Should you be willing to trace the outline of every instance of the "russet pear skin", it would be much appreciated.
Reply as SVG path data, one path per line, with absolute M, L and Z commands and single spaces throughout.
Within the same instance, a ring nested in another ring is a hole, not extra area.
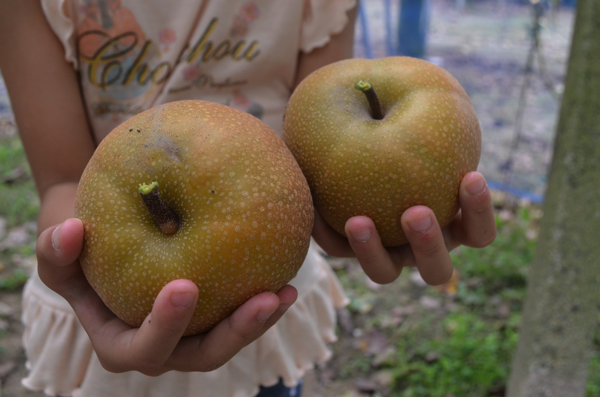
M 351 59 L 337 62 L 317 70 L 303 80 L 293 93 L 285 111 L 283 138 L 304 172 L 312 192 L 315 206 L 325 221 L 338 232 L 345 235 L 345 222 L 353 216 L 364 215 L 373 219 L 384 246 L 391 247 L 406 244 L 407 240 L 400 223 L 401 214 L 411 206 L 424 205 L 432 209 L 442 227 L 450 222 L 459 209 L 458 194 L 462 178 L 469 172 L 477 170 L 481 149 L 481 133 L 479 123 L 470 99 L 457 80 L 444 69 L 424 60 L 407 57 L 390 57 L 373 60 Z M 361 79 L 371 83 L 380 101 L 384 116 L 381 120 L 373 119 L 365 94 L 354 87 Z
M 104 302 L 120 319 L 135 327 L 140 326 L 151 310 L 155 297 L 168 282 L 182 278 L 197 283 L 200 294 L 193 317 L 185 333 L 191 335 L 207 331 L 251 297 L 265 291 L 277 292 L 296 275 L 307 254 L 313 222 L 314 210 L 308 185 L 293 156 L 273 130 L 255 117 L 224 105 L 196 100 L 188 100 L 161 105 L 138 114 L 117 127 L 101 142 L 84 172 L 77 192 L 75 212 L 84 224 L 84 246 L 80 262 L 86 277 Z M 161 199 L 180 217 L 180 228 L 173 234 L 164 234 L 150 214 L 138 191 L 140 185 L 157 181 Z

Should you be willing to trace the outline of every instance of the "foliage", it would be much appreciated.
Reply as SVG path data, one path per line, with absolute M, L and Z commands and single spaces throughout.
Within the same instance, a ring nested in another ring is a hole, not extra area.
M 17 289 L 25 284 L 29 276 L 27 272 L 20 268 L 18 268 L 11 272 L 7 275 L 3 273 L 0 276 L 0 291 L 5 290 L 9 291 Z
M 5 238 L 7 232 L 14 228 L 21 227 L 27 224 L 35 222 L 39 209 L 39 200 L 27 161 L 22 143 L 17 136 L 0 138 L 0 221 L 4 222 L 2 234 Z M 10 245 L 4 245 L 4 241 L 0 241 L 0 290 L 15 290 L 24 284 L 28 276 L 27 271 L 17 264 L 15 258 L 27 258 L 35 255 L 34 244 L 34 230 L 28 227 L 26 232 L 30 241 L 24 244 Z
M 508 376 L 512 353 L 518 341 L 518 327 L 522 302 L 525 294 L 527 265 L 533 258 L 535 247 L 535 230 L 540 214 L 538 208 L 522 205 L 514 216 L 497 217 L 498 237 L 493 244 L 483 249 L 462 248 L 451 255 L 461 277 L 453 301 L 457 307 L 443 319 L 423 320 L 415 324 L 407 334 L 398 340 L 398 352 L 397 361 L 394 365 L 397 395 L 403 397 L 443 397 L 449 395 L 472 397 L 501 395 Z
M 4 138 L 0 140 L 0 216 L 6 219 L 9 227 L 13 227 L 24 223 L 36 219 L 39 209 L 39 202 L 28 164 L 25 155 L 23 145 L 18 137 Z
M 472 313 L 452 313 L 442 322 L 442 332 L 440 337 L 430 340 L 420 338 L 413 333 L 412 338 L 401 340 L 399 352 L 400 361 L 396 367 L 397 387 L 401 390 L 399 397 L 444 397 L 450 393 L 459 396 L 485 396 L 495 390 L 501 390 L 504 379 L 508 376 L 511 352 L 516 347 L 518 316 L 511 319 L 510 325 L 487 322 Z
M 497 217 L 498 237 L 494 243 L 483 249 L 463 248 L 452 254 L 454 264 L 459 271 L 460 276 L 455 295 L 451 298 L 455 308 L 443 317 L 421 313 L 396 335 L 398 351 L 393 361 L 389 362 L 394 374 L 394 395 L 401 397 L 442 397 L 449 396 L 472 397 L 503 396 L 505 385 L 509 375 L 512 356 L 518 341 L 518 334 L 522 305 L 525 296 L 527 265 L 533 260 L 536 244 L 536 233 L 541 211 L 535 206 L 521 205 L 511 217 L 505 211 L 501 217 Z M 600 318 L 595 343 L 594 352 L 591 362 L 586 397 L 596 397 L 600 395 Z
M 518 208 L 516 216 L 507 220 L 503 220 L 497 217 L 498 236 L 493 244 L 483 249 L 463 248 L 452 254 L 452 259 L 459 272 L 462 280 L 457 287 L 457 296 L 459 301 L 471 309 L 485 312 L 490 308 L 489 299 L 510 303 L 512 310 L 520 310 L 525 292 L 527 266 L 533 259 L 536 243 L 534 236 L 541 213 L 536 207 L 528 206 L 522 206 Z
M 594 339 L 594 350 L 590 361 L 588 373 L 588 381 L 586 387 L 586 397 L 596 397 L 600 396 L 600 313 L 597 319 L 597 324 L 596 331 Z

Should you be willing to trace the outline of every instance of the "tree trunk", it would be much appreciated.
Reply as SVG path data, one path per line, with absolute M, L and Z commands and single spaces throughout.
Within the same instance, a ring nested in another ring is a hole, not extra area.
M 591 355 L 596 316 L 600 307 L 600 0 L 578 0 L 574 31 L 562 104 L 557 129 L 554 154 L 536 255 L 528 274 L 528 287 L 520 333 L 520 340 L 515 355 L 506 397 L 584 397 L 589 363 Z

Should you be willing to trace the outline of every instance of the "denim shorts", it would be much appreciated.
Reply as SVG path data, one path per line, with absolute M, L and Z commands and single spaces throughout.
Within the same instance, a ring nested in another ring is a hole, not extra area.
M 284 385 L 282 379 L 276 385 L 269 387 L 265 387 L 261 386 L 259 392 L 255 397 L 300 397 L 302 389 L 302 380 L 299 381 L 297 386 L 289 388 Z

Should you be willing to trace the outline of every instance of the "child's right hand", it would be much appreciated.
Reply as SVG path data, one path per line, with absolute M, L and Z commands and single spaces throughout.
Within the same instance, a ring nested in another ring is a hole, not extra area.
M 190 337 L 181 337 L 192 315 L 198 295 L 197 285 L 187 280 L 175 280 L 165 286 L 156 299 L 152 310 L 140 328 L 133 328 L 116 317 L 105 305 L 87 281 L 80 266 L 78 259 L 83 243 L 83 225 L 79 219 L 69 219 L 60 225 L 48 228 L 40 235 L 37 245 L 38 271 L 41 279 L 47 286 L 65 298 L 72 307 L 90 338 L 95 351 L 103 367 L 110 372 L 138 371 L 147 375 L 156 376 L 171 370 L 184 371 L 211 371 L 223 365 L 244 347 L 259 337 L 276 323 L 297 298 L 297 292 L 293 286 L 286 286 L 276 294 L 266 292 L 253 297 L 206 334 Z

